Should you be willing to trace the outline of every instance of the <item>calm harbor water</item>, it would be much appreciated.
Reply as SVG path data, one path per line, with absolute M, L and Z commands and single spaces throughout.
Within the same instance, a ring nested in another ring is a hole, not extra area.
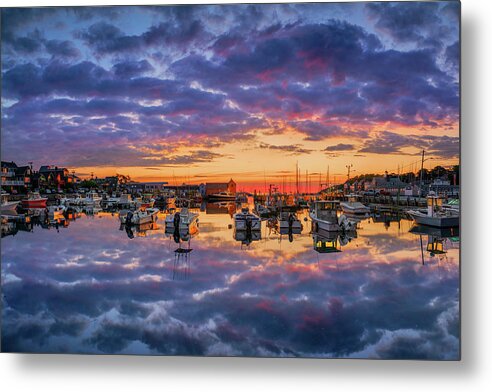
M 178 239 L 164 232 L 164 214 L 160 214 L 157 223 L 142 231 L 121 229 L 117 216 L 106 213 L 79 216 L 66 227 L 50 228 L 34 225 L 31 232 L 16 228 L 1 239 L 2 273 L 2 351 L 182 355 L 271 356 L 456 359 L 459 355 L 459 239 L 455 233 L 429 232 L 413 228 L 410 220 L 375 217 L 361 220 L 355 238 L 333 238 L 311 233 L 311 222 L 303 220 L 307 213 L 299 214 L 304 227 L 301 234 L 281 234 L 264 223 L 260 235 L 248 239 L 234 234 L 231 212 L 221 208 L 210 208 L 200 213 L 199 232 L 190 238 Z

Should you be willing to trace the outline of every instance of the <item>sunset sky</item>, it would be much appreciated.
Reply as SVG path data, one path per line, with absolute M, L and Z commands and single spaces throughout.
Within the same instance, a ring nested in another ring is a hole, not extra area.
M 352 164 L 353 175 L 370 172 L 417 171 L 422 148 L 430 158 L 425 167 L 459 163 L 459 1 L 419 3 L 361 3 L 193 6 L 25 8 L 2 9 L 2 159 L 24 164 L 32 160 L 35 168 L 47 163 L 66 167 L 82 176 L 126 174 L 139 181 L 198 182 L 235 179 L 241 189 L 261 188 L 267 183 L 293 182 L 297 161 L 304 177 L 307 169 L 316 185 L 330 167 L 330 182 L 346 179 L 346 165 Z

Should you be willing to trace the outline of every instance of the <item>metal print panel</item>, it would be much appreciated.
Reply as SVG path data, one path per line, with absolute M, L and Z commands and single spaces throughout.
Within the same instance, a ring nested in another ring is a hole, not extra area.
M 460 214 L 459 125 L 460 3 L 455 1 L 229 5 L 28 8 L 2 8 L 1 249 L 2 303 L 1 348 L 3 352 L 52 353 L 459 360 L 460 356 Z

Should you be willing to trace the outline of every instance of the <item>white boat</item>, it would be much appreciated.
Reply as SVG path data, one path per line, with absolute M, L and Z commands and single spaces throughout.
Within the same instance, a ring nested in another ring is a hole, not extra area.
M 345 213 L 361 215 L 368 215 L 370 212 L 370 208 L 366 206 L 357 200 L 358 195 L 348 195 L 348 201 L 340 202 L 340 206 L 343 212 Z
M 246 207 L 241 209 L 241 211 L 233 215 L 233 218 L 235 223 L 235 227 L 236 231 L 250 230 L 252 231 L 257 230 L 261 230 L 261 221 L 260 217 L 254 214 L 249 212 L 249 208 Z
M 407 212 L 417 224 L 418 224 L 436 227 L 455 227 L 459 226 L 459 211 L 447 208 L 443 208 L 443 199 L 440 197 L 432 193 L 427 196 L 427 210 L 411 210 Z
M 167 215 L 165 219 L 165 223 L 166 229 L 172 228 L 173 229 L 177 229 L 181 231 L 184 230 L 189 230 L 190 228 L 198 223 L 198 218 L 199 214 L 190 211 L 187 207 L 183 207 L 180 211 Z
M 8 198 L 9 194 L 7 193 L 2 192 L 1 197 L 1 213 L 4 214 L 14 213 L 15 212 L 17 207 L 20 202 L 18 201 L 9 201 Z
M 340 201 L 315 201 L 311 203 L 309 215 L 313 223 L 313 231 L 323 230 L 328 232 L 351 231 L 355 230 L 357 225 L 356 223 L 350 220 L 344 215 L 337 216 L 340 205 Z
M 101 202 L 102 198 L 96 191 L 92 191 L 87 193 L 85 197 L 80 196 L 82 195 L 77 194 L 72 198 L 63 198 L 60 202 L 66 206 L 99 206 Z
M 149 208 L 148 209 L 135 211 L 121 211 L 119 215 L 120 220 L 122 224 L 129 225 L 141 225 L 156 222 L 158 218 L 157 215 L 160 209 Z
M 301 221 L 298 219 L 296 214 L 292 212 L 281 212 L 279 218 L 278 222 L 279 222 L 279 230 L 288 229 L 286 230 L 291 229 L 295 231 L 303 230 L 302 229 L 303 227 Z
M 97 192 L 93 191 L 92 191 L 87 193 L 85 199 L 83 199 L 83 205 L 90 206 L 98 206 L 100 203 L 102 199 L 102 198 Z
M 117 207 L 122 208 L 130 208 L 132 209 L 136 207 L 136 204 L 134 200 L 133 201 L 130 194 L 121 194 L 121 195 L 117 203 Z

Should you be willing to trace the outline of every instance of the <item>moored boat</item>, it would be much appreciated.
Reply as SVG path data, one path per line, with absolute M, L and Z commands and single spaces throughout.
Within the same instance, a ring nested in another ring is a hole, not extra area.
M 120 222 L 126 225 L 141 225 L 156 222 L 158 218 L 157 215 L 159 210 L 155 208 L 147 208 L 149 209 L 134 211 L 121 211 L 119 216 Z
M 7 193 L 3 193 L 2 191 L 1 198 L 1 213 L 4 214 L 14 213 L 15 212 L 17 207 L 20 202 L 18 201 L 9 201 L 8 198 L 9 194 Z
M 167 215 L 165 219 L 165 223 L 166 229 L 170 228 L 180 230 L 190 230 L 190 228 L 198 223 L 198 218 L 199 214 L 190 211 L 187 207 L 183 207 L 181 210 L 176 212 L 172 214 Z
M 21 202 L 22 207 L 26 209 L 28 209 L 45 208 L 47 204 L 47 200 L 49 200 L 45 197 L 41 197 L 39 193 L 40 192 L 31 192 L 30 194 L 29 192 L 27 199 L 23 199 Z
M 348 200 L 343 202 L 340 202 L 340 206 L 343 212 L 346 213 L 358 215 L 368 215 L 370 212 L 370 208 L 366 206 L 357 200 L 358 195 L 348 195 Z
M 337 216 L 340 205 L 340 201 L 332 201 L 320 200 L 318 201 L 313 201 L 310 206 L 309 215 L 313 223 L 313 230 L 317 231 L 320 230 L 324 230 L 328 232 L 351 231 L 356 229 L 356 223 L 350 220 L 344 215 Z
M 443 199 L 440 197 L 432 193 L 427 196 L 427 210 L 412 210 L 408 211 L 408 215 L 418 224 L 423 225 L 437 227 L 455 227 L 459 226 L 459 212 L 452 209 L 443 208 Z
M 236 196 L 233 194 L 229 192 L 224 192 L 226 191 L 222 192 L 221 192 L 209 195 L 208 198 L 210 200 L 215 200 L 230 201 L 234 201 L 236 200 Z

